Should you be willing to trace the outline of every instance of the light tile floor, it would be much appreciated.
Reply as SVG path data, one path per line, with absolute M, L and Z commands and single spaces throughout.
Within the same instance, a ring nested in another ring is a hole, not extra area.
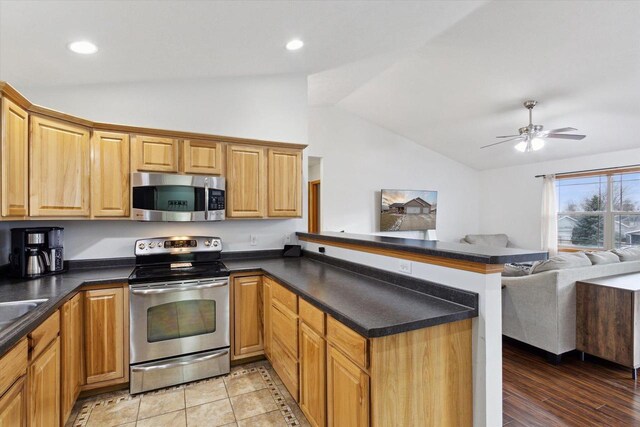
M 309 426 L 308 422 L 291 396 L 267 360 L 234 367 L 229 375 L 133 396 L 124 391 L 120 391 L 96 396 L 80 400 L 75 405 L 74 410 L 67 423 L 67 427 L 110 427 L 114 426 L 133 427 L 169 427 L 228 426 L 245 427 L 249 426 L 264 427 L 272 426 L 277 427 Z

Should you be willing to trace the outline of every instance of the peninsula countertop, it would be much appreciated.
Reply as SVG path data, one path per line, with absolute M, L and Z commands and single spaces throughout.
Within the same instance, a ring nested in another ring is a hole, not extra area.
M 362 335 L 369 338 L 389 335 L 469 318 L 476 317 L 478 312 L 477 294 L 426 282 L 422 289 L 427 291 L 418 291 L 303 256 L 299 258 L 272 258 L 224 259 L 225 263 L 232 274 L 253 271 L 271 276 L 305 300 L 325 311 Z M 104 267 L 105 262 L 101 262 L 102 267 L 94 268 L 73 269 L 65 273 L 31 280 L 12 279 L 4 277 L 0 279 L 0 302 L 40 299 L 48 300 L 0 331 L 0 355 L 33 330 L 83 286 L 88 285 L 126 282 L 133 267 Z M 431 288 L 435 291 L 429 294 Z
M 525 262 L 544 260 L 548 259 L 548 252 L 513 248 L 501 248 L 477 245 L 458 243 L 394 237 L 375 235 L 355 234 L 336 232 L 324 232 L 316 233 L 296 232 L 300 240 L 307 240 L 317 242 L 334 242 L 407 252 L 417 254 L 485 264 L 499 264 Z

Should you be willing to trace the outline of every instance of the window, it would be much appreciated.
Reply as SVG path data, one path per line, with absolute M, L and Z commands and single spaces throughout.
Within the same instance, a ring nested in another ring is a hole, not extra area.
M 609 249 L 636 245 L 640 245 L 640 172 L 617 173 L 613 171 L 598 175 L 569 178 L 558 178 L 557 183 L 558 231 L 558 247 L 563 248 L 590 248 Z

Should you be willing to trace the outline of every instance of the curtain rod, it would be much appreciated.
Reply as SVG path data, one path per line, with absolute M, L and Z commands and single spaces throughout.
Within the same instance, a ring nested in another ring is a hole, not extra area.
M 603 171 L 614 171 L 620 169 L 625 169 L 629 168 L 640 167 L 640 164 L 631 165 L 615 167 L 603 168 L 591 169 L 575 171 L 557 173 L 554 175 L 558 176 L 575 174 L 582 173 L 594 172 Z M 536 175 L 535 178 L 543 177 L 550 174 L 542 174 L 540 175 Z

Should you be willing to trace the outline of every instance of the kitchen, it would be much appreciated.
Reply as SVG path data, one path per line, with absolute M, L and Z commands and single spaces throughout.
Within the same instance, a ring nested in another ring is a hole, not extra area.
M 443 270 L 435 281 L 384 273 L 333 251 L 355 243 L 305 236 L 306 183 L 307 144 L 306 79 L 295 77 L 242 78 L 211 83 L 137 84 L 117 102 L 105 102 L 88 87 L 71 90 L 42 88 L 34 99 L 1 82 L 2 258 L 6 263 L 17 247 L 16 264 L 5 268 L 0 289 L 1 315 L 10 317 L 0 331 L 0 418 L 8 425 L 111 424 L 93 407 L 83 414 L 84 402 L 99 398 L 103 409 L 160 395 L 210 384 L 208 379 L 222 376 L 225 386 L 238 377 L 264 372 L 276 386 L 272 400 L 285 403 L 275 409 L 279 426 L 288 419 L 305 425 L 493 425 L 480 389 L 496 390 L 484 383 L 493 366 L 484 366 L 477 339 L 484 317 L 483 287 L 464 289 L 466 282 L 496 288 L 496 268 L 513 256 L 539 258 L 539 253 L 476 254 L 451 246 L 414 247 L 409 241 L 397 244 L 391 258 L 405 257 Z M 247 425 L 265 414 L 237 413 L 234 403 L 247 393 L 214 401 L 230 403 L 222 420 Z M 213 403 L 175 409 L 186 425 L 198 425 L 197 409 Z M 259 112 L 242 121 L 230 116 L 232 109 L 252 111 L 259 102 Z M 152 108 L 161 92 L 175 108 Z M 140 419 L 137 413 L 122 422 L 147 422 L 162 413 Z M 393 244 L 377 242 L 348 250 L 371 253 L 370 245 Z M 221 125 L 210 131 L 212 106 Z M 204 100 L 200 92 L 219 94 L 216 101 Z M 107 403 L 107 393 L 118 393 L 120 401 Z M 284 244 L 295 244 L 284 257 Z M 8 230 L 17 228 L 15 240 Z

